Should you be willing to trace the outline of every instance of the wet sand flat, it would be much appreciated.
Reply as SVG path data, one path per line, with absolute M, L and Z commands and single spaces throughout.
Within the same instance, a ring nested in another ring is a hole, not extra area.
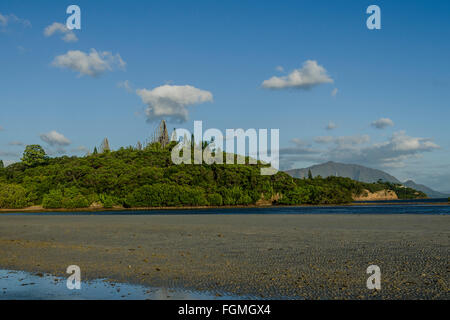
M 252 296 L 265 298 L 348 299 L 449 299 L 450 216 L 402 215 L 253 215 L 150 215 L 22 216 L 0 215 L 0 269 L 43 272 L 66 277 L 65 271 L 68 265 L 80 265 L 83 279 L 102 279 L 146 285 L 154 287 L 181 288 L 225 294 Z M 367 267 L 374 264 L 381 268 L 381 291 L 367 290 Z

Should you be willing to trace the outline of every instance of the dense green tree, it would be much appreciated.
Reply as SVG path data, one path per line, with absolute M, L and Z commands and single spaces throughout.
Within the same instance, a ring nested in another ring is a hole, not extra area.
M 4 165 L 3 160 L 0 160 L 0 169 L 3 169 L 4 167 Z
M 219 206 L 223 205 L 223 200 L 221 195 L 217 193 L 212 193 L 214 194 L 208 194 L 207 196 L 207 200 L 209 204 L 209 205 L 214 206 Z
M 310 169 L 308 171 L 308 179 L 313 179 L 312 173 Z
M 48 194 L 44 196 L 42 204 L 44 208 L 53 208 L 51 209 L 61 208 L 72 209 L 89 207 L 90 202 L 86 197 L 81 194 L 79 189 L 75 187 L 71 187 L 62 190 L 58 189 L 51 190 Z
M 77 187 L 74 186 L 69 188 L 64 189 L 64 196 L 62 200 L 62 207 L 67 209 L 82 208 L 88 207 L 90 206 L 90 202 L 89 201 L 86 197 L 82 195 L 80 191 Z
M 27 207 L 30 203 L 30 201 L 25 188 L 19 185 L 15 184 L 0 184 L 0 208 L 14 209 Z
M 50 190 L 49 193 L 44 196 L 43 200 L 42 205 L 44 208 L 53 209 L 62 208 L 63 194 L 62 190 L 58 189 L 56 190 Z
M 119 202 L 118 200 L 111 196 L 106 194 L 101 194 L 98 200 L 100 201 L 104 208 L 112 208 L 113 206 L 118 204 Z M 93 200 L 92 202 L 94 202 Z
M 39 145 L 28 145 L 26 147 L 21 160 L 26 165 L 32 167 L 40 165 L 46 163 L 46 162 L 48 158 L 43 148 Z

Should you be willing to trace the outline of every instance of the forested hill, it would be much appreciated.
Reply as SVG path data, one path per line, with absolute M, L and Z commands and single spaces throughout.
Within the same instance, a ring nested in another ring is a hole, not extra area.
M 142 150 L 132 147 L 81 157 L 68 157 L 48 158 L 40 145 L 27 146 L 22 161 L 0 169 L 0 208 L 22 208 L 34 205 L 41 205 L 45 208 L 83 208 L 91 206 L 108 208 L 115 207 L 152 207 L 249 205 L 263 202 L 277 204 L 333 204 L 352 202 L 352 195 L 391 187 L 384 184 L 369 184 L 338 177 L 302 179 L 293 178 L 286 173 L 280 172 L 272 176 L 262 176 L 260 172 L 261 164 L 255 165 L 174 165 L 171 160 L 171 151 L 175 143 L 163 148 L 156 142 Z M 417 197 L 416 193 L 402 192 L 406 196 Z

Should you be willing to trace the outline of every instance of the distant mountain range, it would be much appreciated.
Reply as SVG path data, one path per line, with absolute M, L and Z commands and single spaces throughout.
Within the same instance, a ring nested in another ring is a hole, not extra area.
M 436 191 L 426 186 L 421 184 L 416 184 L 413 180 L 409 180 L 405 182 L 404 181 L 403 185 L 410 188 L 420 191 L 424 192 L 430 198 L 442 198 L 449 197 L 450 195 L 450 194 L 448 194 Z
M 434 190 L 426 186 L 414 182 L 410 180 L 403 183 L 393 176 L 383 171 L 366 167 L 360 165 L 339 163 L 330 161 L 325 163 L 301 169 L 294 169 L 286 171 L 290 175 L 297 178 L 303 178 L 308 177 L 308 172 L 311 171 L 313 177 L 320 175 L 320 176 L 325 177 L 332 176 L 347 177 L 357 181 L 372 183 L 381 180 L 393 183 L 402 184 L 406 186 L 425 193 L 430 198 L 439 198 L 448 197 L 449 195 Z

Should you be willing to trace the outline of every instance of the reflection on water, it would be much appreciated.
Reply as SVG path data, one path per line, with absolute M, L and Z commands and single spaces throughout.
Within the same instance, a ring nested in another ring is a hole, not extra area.
M 0 270 L 0 300 L 53 300 L 57 299 L 64 300 L 79 300 L 90 299 L 113 300 L 120 300 L 124 299 L 137 300 L 149 299 L 156 300 L 198 300 L 227 299 L 238 300 L 250 297 L 239 297 L 227 295 L 215 296 L 217 295 L 207 292 L 197 292 L 178 289 L 158 288 L 154 288 L 121 283 L 115 283 L 102 279 L 91 281 L 82 282 L 81 286 L 81 290 L 71 290 L 67 289 L 66 282 L 67 279 L 46 274 L 38 273 L 29 273 L 20 271 Z

